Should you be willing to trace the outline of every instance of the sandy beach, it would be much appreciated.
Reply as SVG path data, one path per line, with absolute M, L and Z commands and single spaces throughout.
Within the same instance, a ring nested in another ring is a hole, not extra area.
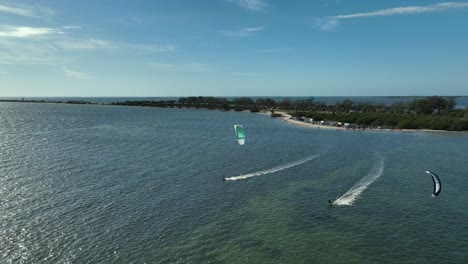
M 305 127 L 321 129 L 344 130 L 346 130 L 346 128 L 327 125 L 323 125 L 317 124 L 307 123 L 302 121 L 291 119 L 292 116 L 288 114 L 285 112 L 275 112 L 275 113 L 283 115 L 282 116 L 278 118 L 285 122 L 292 124 L 301 126 Z
M 304 127 L 319 129 L 339 130 L 348 131 L 378 131 L 409 132 L 425 132 L 446 133 L 450 133 L 463 134 L 468 135 L 468 131 L 451 131 L 441 130 L 419 129 L 378 129 L 374 128 L 358 129 L 354 129 L 329 125 L 324 125 L 308 123 L 301 121 L 292 119 L 290 115 L 285 112 L 279 111 L 275 111 L 276 114 L 281 114 L 282 116 L 277 118 L 287 123 Z M 271 115 L 271 112 L 260 112 L 260 114 Z
M 277 118 L 287 123 L 296 125 L 304 127 L 320 129 L 340 130 L 354 130 L 352 129 L 347 129 L 343 127 L 339 127 L 327 125 L 314 124 L 292 119 L 291 118 L 293 117 L 285 112 L 277 111 L 275 111 L 275 114 L 282 114 L 280 115 L 282 116 Z M 271 115 L 271 113 L 269 112 L 260 112 L 260 114 Z

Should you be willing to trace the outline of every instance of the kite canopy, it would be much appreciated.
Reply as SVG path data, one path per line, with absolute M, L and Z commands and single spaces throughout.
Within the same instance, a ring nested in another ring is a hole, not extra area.
M 441 192 L 441 183 L 439 178 L 435 173 L 428 171 L 425 172 L 430 175 L 431 175 L 432 179 L 433 179 L 434 189 L 432 196 L 435 197 Z
M 234 125 L 234 127 L 238 143 L 240 144 L 238 145 L 244 145 L 245 141 L 245 137 L 244 130 L 242 125 Z

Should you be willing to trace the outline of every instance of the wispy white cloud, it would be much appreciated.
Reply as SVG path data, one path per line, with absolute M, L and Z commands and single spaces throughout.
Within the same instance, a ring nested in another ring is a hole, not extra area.
M 52 56 L 48 56 L 44 54 L 30 53 L 19 52 L 13 53 L 8 53 L 0 51 L 0 64 L 13 65 L 57 65 L 69 62 L 72 60 L 64 57 Z
M 291 48 L 274 48 L 270 49 L 267 49 L 255 50 L 256 53 L 271 53 L 285 51 L 291 50 Z
M 90 39 L 68 38 L 62 38 L 64 39 L 53 40 L 52 42 L 59 47 L 64 50 L 75 51 L 84 51 L 103 50 L 112 51 L 110 50 L 120 51 L 141 52 L 145 53 L 168 52 L 175 51 L 176 49 L 173 45 L 165 44 L 166 45 L 154 44 L 140 44 L 120 42 L 114 42 L 106 40 L 89 38 Z
M 77 58 L 80 53 L 93 51 L 135 54 L 144 54 L 166 52 L 171 52 L 176 50 L 175 46 L 170 44 L 150 43 L 136 43 L 121 41 L 115 41 L 90 37 L 82 37 L 81 26 L 77 24 L 69 24 L 53 27 L 40 27 L 17 25 L 4 25 L 0 24 L 0 64 L 28 64 L 67 65 L 73 58 Z M 54 24 L 50 21 L 51 16 L 55 15 L 55 11 L 47 7 L 36 4 L 28 4 L 11 1 L 6 1 L 0 0 L 0 17 L 9 16 L 18 16 L 24 19 L 22 23 L 31 22 L 30 18 L 42 20 L 48 22 L 46 25 Z M 133 23 L 140 24 L 145 22 L 143 18 L 136 17 L 132 17 Z M 11 19 L 2 19 L 2 21 L 8 21 Z M 69 73 L 74 72 L 68 69 Z M 77 35 L 77 31 L 81 34 Z
M 316 18 L 311 26 L 321 31 L 334 31 L 339 27 L 340 23 L 341 22 L 337 19 L 322 19 Z
M 263 25 L 262 27 L 258 27 L 248 28 L 243 29 L 244 32 L 253 32 L 262 31 L 264 29 Z
M 397 15 L 410 14 L 417 14 L 433 12 L 439 12 L 448 10 L 453 9 L 468 8 L 468 3 L 458 2 L 445 2 L 441 3 L 423 6 L 414 6 L 400 7 L 385 9 L 378 10 L 369 12 L 348 14 L 344 15 L 339 15 L 330 17 L 330 19 L 348 19 L 366 17 L 389 16 Z
M 116 24 L 120 24 L 128 26 L 129 25 L 142 25 L 150 23 L 156 19 L 154 17 L 140 16 L 130 16 L 128 17 L 119 17 L 105 18 L 104 21 L 107 22 Z
M 2 5 L 0 3 L 0 12 L 3 12 L 20 16 L 34 17 L 34 13 L 32 10 L 20 8 L 10 6 Z
M 223 30 L 217 31 L 221 34 L 228 37 L 245 37 L 250 36 L 256 33 L 264 30 L 264 27 L 262 26 L 258 27 L 244 28 L 243 29 L 237 30 Z
M 414 6 L 398 7 L 378 10 L 367 12 L 330 16 L 325 18 L 318 18 L 314 21 L 312 26 L 317 29 L 323 31 L 335 31 L 341 24 L 340 20 L 370 17 L 393 16 L 397 15 L 414 14 L 419 14 L 435 12 L 440 12 L 455 9 L 468 8 L 468 3 L 460 2 L 444 2 L 442 3 L 434 4 L 422 6 Z
M 211 73 L 215 72 L 237 76 L 250 77 L 257 77 L 261 75 L 253 72 L 237 72 L 225 71 L 217 67 L 214 67 L 207 64 L 201 63 L 185 63 L 179 64 L 160 62 L 151 62 L 147 64 L 152 68 L 157 69 L 162 71 L 181 72 L 206 73 Z
M 138 52 L 146 52 L 150 53 L 165 52 L 172 52 L 176 50 L 176 48 L 174 45 L 166 44 L 144 44 L 124 43 L 115 43 L 115 44 L 119 49 L 124 50 L 128 50 Z
M 0 5 L 0 12 L 11 14 L 19 16 L 35 18 L 46 18 L 55 14 L 55 11 L 49 8 L 37 5 L 31 6 L 33 5 L 26 5 L 24 4 L 12 6 L 1 4 Z
M 63 32 L 59 30 L 53 28 L 35 27 L 26 27 L 6 26 L 2 26 L 4 27 L 0 27 L 0 37 L 10 37 L 21 38 L 36 37 L 42 35 L 59 34 L 63 34 Z
M 52 40 L 51 42 L 53 43 L 62 49 L 65 50 L 89 51 L 101 49 L 107 49 L 107 50 L 116 48 L 116 46 L 112 43 L 108 41 L 104 40 L 96 39 L 82 39 L 68 38 L 64 38 L 62 39 Z
M 250 11 L 261 11 L 268 7 L 268 4 L 266 0 L 227 0 L 225 1 L 230 2 L 236 4 L 240 7 L 246 9 Z
M 116 52 L 121 53 L 144 54 L 175 51 L 175 47 L 171 45 L 141 44 L 118 42 L 114 42 L 98 39 L 86 39 L 72 38 L 62 35 L 54 35 L 50 36 L 43 36 L 40 38 L 4 38 L 0 37 L 0 64 L 47 64 L 56 65 L 69 63 L 76 55 L 82 52 Z
M 70 68 L 64 67 L 63 70 L 66 75 L 73 78 L 81 80 L 91 79 L 90 75 L 89 75 L 85 73 L 69 69 Z
M 59 37 L 63 37 L 63 31 L 54 28 L 32 27 L 8 26 L 0 26 L 0 54 L 0 64 L 44 64 L 53 65 L 62 63 L 69 60 L 68 58 L 58 55 L 59 51 L 56 45 L 52 41 Z
M 253 77 L 257 77 L 260 76 L 260 75 L 256 73 L 242 72 L 233 72 L 230 74 L 237 76 Z
M 56 46 L 48 42 L 47 39 L 39 38 L 4 38 L 0 37 L 0 64 L 38 64 L 57 65 L 69 61 L 70 59 L 63 55 L 59 55 L 59 51 Z
M 77 25 L 67 25 L 69 26 L 64 26 L 61 28 L 66 29 L 81 29 L 81 26 Z
M 142 44 L 138 43 L 124 42 L 119 42 L 96 38 L 84 38 L 76 36 L 75 32 L 82 27 L 75 25 L 60 26 L 56 28 L 44 27 L 34 27 L 7 25 L 4 26 L 0 25 L 0 64 L 45 64 L 58 65 L 67 63 L 81 52 L 97 51 L 126 53 L 135 54 L 144 54 L 166 52 L 171 52 L 176 50 L 176 46 L 169 44 L 147 43 Z
M 209 72 L 213 70 L 209 65 L 201 63 L 176 64 L 166 63 L 154 62 L 149 63 L 149 65 L 153 68 L 154 68 L 167 71 L 188 72 Z

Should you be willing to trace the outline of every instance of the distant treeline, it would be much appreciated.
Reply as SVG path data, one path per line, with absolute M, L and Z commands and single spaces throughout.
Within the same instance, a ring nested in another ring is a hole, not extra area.
M 58 100 L 48 100 L 40 99 L 42 100 L 26 99 L 0 99 L 0 102 L 15 102 L 34 103 L 48 103 L 67 104 L 96 104 L 98 103 L 80 100 L 64 100 L 66 101 Z
M 411 129 L 427 129 L 457 131 L 468 131 L 468 109 L 455 109 L 455 102 L 453 98 L 434 96 L 423 99 L 416 99 L 411 102 L 398 102 L 390 105 L 367 103 L 357 103 L 350 100 L 339 101 L 334 104 L 328 104 L 308 99 L 294 100 L 290 98 L 283 98 L 280 102 L 269 98 L 256 98 L 242 97 L 233 99 L 197 96 L 199 97 L 182 97 L 177 100 L 112 102 L 108 105 L 141 106 L 170 108 L 199 108 L 210 109 L 258 112 L 263 111 L 268 111 L 275 117 L 274 111 L 285 111 L 298 118 L 311 118 L 316 121 L 326 120 L 347 123 L 362 126 L 382 126 L 390 128 Z M 96 104 L 91 102 L 81 101 L 61 101 L 23 100 L 0 100 L 10 102 L 58 103 L 77 104 Z
M 283 105 L 282 102 L 277 102 L 271 99 L 258 98 L 254 100 L 248 97 L 242 97 L 231 100 L 225 98 L 211 97 L 204 97 L 200 96 L 198 97 L 182 97 L 177 100 L 146 101 L 135 101 L 115 102 L 110 105 L 118 105 L 141 106 L 160 107 L 197 108 L 216 109 L 229 111 L 230 110 L 241 111 L 248 110 L 252 112 L 259 112 L 260 110 L 281 108 L 288 107 L 288 105 Z
M 292 116 L 310 118 L 316 120 L 330 120 L 349 123 L 364 126 L 383 126 L 391 128 L 408 129 L 426 129 L 456 131 L 468 131 L 468 109 L 454 109 L 455 103 L 454 99 L 434 96 L 423 99 L 416 99 L 409 103 L 398 102 L 391 105 L 361 104 L 356 104 L 348 100 L 327 106 L 323 105 L 316 105 L 312 106 L 307 102 L 303 102 L 292 112 Z
M 177 100 L 155 101 L 135 101 L 115 102 L 110 105 L 146 106 L 155 107 L 200 108 L 211 109 L 243 111 L 247 110 L 251 112 L 268 111 L 286 111 L 295 117 L 313 118 L 315 120 L 328 120 L 349 123 L 362 126 L 382 126 L 390 128 L 411 129 L 426 129 L 460 131 L 468 131 L 468 109 L 455 109 L 455 99 L 436 96 L 420 99 L 416 99 L 409 103 L 399 102 L 389 105 L 366 103 L 356 103 L 350 100 L 344 100 L 332 105 L 308 99 L 294 100 L 288 98 L 278 101 L 268 98 L 260 98 L 254 99 L 247 97 L 236 98 L 231 100 L 224 98 L 198 96 L 200 97 L 182 97 Z

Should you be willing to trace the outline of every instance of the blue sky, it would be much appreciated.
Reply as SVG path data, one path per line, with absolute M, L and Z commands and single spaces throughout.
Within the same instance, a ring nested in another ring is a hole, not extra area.
M 356 0 L 316 0 L 312 1 L 254 0 L 69 0 L 0 0 L 0 96 L 279 96 L 303 96 L 468 95 L 468 2 Z

